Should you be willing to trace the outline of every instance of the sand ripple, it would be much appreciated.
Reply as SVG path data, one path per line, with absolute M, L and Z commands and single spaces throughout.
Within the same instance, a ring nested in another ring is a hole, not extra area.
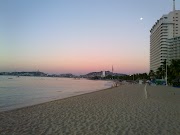
M 164 87 L 160 86 L 156 87 L 148 86 L 147 89 L 148 97 L 146 100 L 144 90 L 144 85 L 126 85 L 115 88 L 104 90 L 82 95 L 65 99 L 50 102 L 42 104 L 19 109 L 0 113 L 0 135 L 52 135 L 114 135 L 180 135 L 180 89 L 176 89 L 168 87 Z

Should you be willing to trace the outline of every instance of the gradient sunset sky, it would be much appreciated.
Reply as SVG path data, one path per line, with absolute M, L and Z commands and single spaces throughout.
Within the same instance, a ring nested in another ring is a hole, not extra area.
M 130 74 L 135 73 L 149 72 L 149 59 L 150 33 L 149 31 L 156 21 L 158 19 L 164 14 L 166 14 L 173 10 L 173 0 L 0 0 L 0 72 L 9 71 L 7 72 L 20 71 L 35 71 L 39 70 L 48 73 L 55 73 L 59 74 L 63 73 L 84 74 L 93 71 L 111 70 L 112 64 L 114 67 L 114 72 Z M 176 0 L 176 9 L 180 9 L 180 1 Z M 139 20 L 142 16 L 143 20 Z

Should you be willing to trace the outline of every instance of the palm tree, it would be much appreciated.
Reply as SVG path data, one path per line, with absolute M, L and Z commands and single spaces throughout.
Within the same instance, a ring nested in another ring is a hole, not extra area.
M 180 76 L 180 60 L 179 59 L 177 60 L 172 60 L 171 63 L 170 67 L 170 71 L 174 77 L 176 77 Z
M 168 79 L 171 84 L 173 83 L 174 86 L 174 80 L 178 78 L 179 76 L 180 78 L 180 60 L 171 60 L 171 65 L 169 66 L 169 70 Z
M 163 67 L 165 66 L 162 65 L 157 69 L 156 74 L 157 78 L 160 78 L 158 79 L 162 78 L 162 80 L 165 76 L 165 71 Z
M 149 75 L 150 79 L 156 78 L 155 77 L 155 72 L 152 70 L 150 70 Z

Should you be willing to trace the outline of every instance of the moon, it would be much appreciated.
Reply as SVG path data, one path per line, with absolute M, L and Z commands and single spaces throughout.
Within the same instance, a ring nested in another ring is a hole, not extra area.
M 141 16 L 140 20 L 142 21 L 143 19 Z

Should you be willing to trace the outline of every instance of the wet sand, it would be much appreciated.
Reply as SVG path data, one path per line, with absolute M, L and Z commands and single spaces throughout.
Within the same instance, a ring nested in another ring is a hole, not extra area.
M 145 85 L 122 85 L 122 86 L 81 95 L 77 96 L 36 105 L 14 110 L 0 113 L 0 135 L 142 135 L 180 135 L 180 88 L 175 88 L 163 86 L 147 86 L 147 97 L 146 99 Z

